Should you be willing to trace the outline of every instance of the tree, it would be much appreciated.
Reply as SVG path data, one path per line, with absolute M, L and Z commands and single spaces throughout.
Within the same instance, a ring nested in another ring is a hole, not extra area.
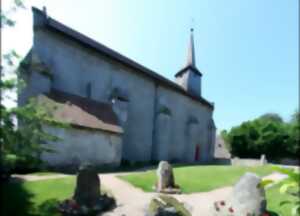
M 300 122 L 300 114 L 299 110 L 297 110 L 292 114 L 291 123 L 294 124 L 299 124 Z
M 287 128 L 289 135 L 289 137 L 287 149 L 288 153 L 293 157 L 297 158 L 298 155 L 299 157 L 300 151 L 300 115 L 299 111 L 295 111 L 293 115 L 292 116 L 291 121 L 288 123 Z
M 16 60 L 20 60 L 20 56 L 13 50 L 11 51 L 2 55 L 0 84 L 1 90 L 1 102 L 0 106 L 1 116 L 0 140 L 1 162 L 1 177 L 6 172 L 11 172 L 12 169 L 16 168 L 16 165 L 21 164 L 22 168 L 27 168 L 31 169 L 40 164 L 40 156 L 43 151 L 52 151 L 42 144 L 48 141 L 56 141 L 57 137 L 51 135 L 45 132 L 43 128 L 44 124 L 51 124 L 55 123 L 48 112 L 39 105 L 36 100 L 32 99 L 25 105 L 21 107 L 8 108 L 2 101 L 14 100 L 10 96 L 11 94 L 15 94 L 20 88 L 23 82 L 18 75 L 20 67 L 16 70 L 11 68 L 15 65 Z M 5 14 L 1 12 L 1 28 L 8 27 L 14 27 L 15 21 Z M 26 8 L 21 0 L 15 0 L 14 5 L 11 9 L 14 13 L 17 9 Z M 13 74 L 13 78 L 6 76 L 8 73 Z
M 250 121 L 244 122 L 240 125 L 232 128 L 229 132 L 225 131 L 222 131 L 221 134 L 226 143 L 229 148 L 228 148 L 232 155 L 244 158 L 259 158 L 261 154 L 265 154 L 269 159 L 277 159 L 285 157 L 296 157 L 299 152 L 299 121 L 295 121 L 295 117 L 291 122 L 284 122 L 281 117 L 277 114 L 273 113 L 268 113 L 263 115 L 256 119 Z M 294 114 L 294 116 L 299 116 L 299 112 L 298 115 Z
M 275 113 L 267 113 L 259 117 L 261 120 L 269 121 L 274 122 L 283 123 L 283 119 L 282 118 L 279 114 Z

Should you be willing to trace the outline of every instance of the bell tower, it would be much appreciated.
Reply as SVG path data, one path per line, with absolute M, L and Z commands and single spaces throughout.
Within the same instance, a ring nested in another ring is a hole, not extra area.
M 187 63 L 186 64 L 180 71 L 175 74 L 176 79 L 176 83 L 180 85 L 185 90 L 191 94 L 195 96 L 201 97 L 201 79 L 202 75 L 200 71 L 197 69 L 196 64 L 195 55 L 194 44 L 193 29 L 192 27 L 190 35 L 190 39 L 188 47 Z

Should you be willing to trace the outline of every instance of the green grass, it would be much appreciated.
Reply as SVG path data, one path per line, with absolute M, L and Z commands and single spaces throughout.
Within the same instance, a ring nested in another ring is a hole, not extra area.
M 280 202 L 288 200 L 292 201 L 296 200 L 296 198 L 286 194 L 281 194 L 279 193 L 279 189 L 282 184 L 280 183 L 266 190 L 266 192 L 267 206 L 268 210 L 275 212 L 280 215 L 283 216 L 292 216 L 291 211 L 292 208 L 291 205 L 288 205 L 280 206 Z M 295 189 L 299 191 L 299 186 L 298 189 Z
M 246 172 L 254 172 L 260 176 L 264 176 L 272 173 L 272 167 L 270 166 L 249 167 L 227 166 L 187 166 L 181 167 L 173 168 L 175 178 L 175 182 L 181 187 L 183 193 L 206 192 L 218 188 L 228 186 L 235 184 L 242 175 Z M 153 187 L 156 181 L 156 171 L 154 170 L 144 172 L 131 174 L 119 177 L 137 187 L 142 189 L 147 192 L 153 192 Z
M 1 193 L 1 201 L 2 207 L 0 211 L 1 215 L 8 216 L 12 215 L 37 216 L 37 215 L 41 216 L 43 215 L 47 216 L 54 215 L 52 216 L 60 215 L 55 213 L 54 208 L 58 201 L 71 197 L 73 193 L 75 186 L 75 177 L 68 177 L 64 178 L 38 181 L 9 183 L 2 184 Z

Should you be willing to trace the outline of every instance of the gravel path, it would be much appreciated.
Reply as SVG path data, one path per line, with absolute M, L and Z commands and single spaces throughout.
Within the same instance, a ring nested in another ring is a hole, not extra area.
M 147 205 L 151 199 L 155 194 L 153 193 L 145 193 L 140 189 L 134 187 L 128 183 L 117 178 L 115 174 L 101 174 L 101 184 L 107 189 L 112 192 L 117 201 L 117 208 L 110 212 L 103 215 L 106 216 L 119 216 L 123 215 L 130 216 L 143 216 Z
M 45 175 L 21 175 L 16 174 L 12 175 L 13 178 L 17 180 L 30 181 L 35 181 L 44 180 L 53 179 L 62 178 L 70 176 L 71 175 L 61 174 Z

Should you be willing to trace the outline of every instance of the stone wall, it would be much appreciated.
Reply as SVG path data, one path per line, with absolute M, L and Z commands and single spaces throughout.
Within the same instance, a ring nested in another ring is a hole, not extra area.
M 298 159 L 284 158 L 280 160 L 279 163 L 279 164 L 286 165 L 292 165 L 299 166 L 300 164 L 300 160 Z
M 122 144 L 120 135 L 118 134 L 111 133 L 98 130 L 88 130 L 72 128 L 58 128 L 48 126 L 44 128 L 51 134 L 53 134 L 62 139 L 56 142 L 50 142 L 46 145 L 57 152 L 53 153 L 43 153 L 42 158 L 48 165 L 57 167 L 62 166 L 68 166 L 77 165 L 83 162 L 88 162 L 97 166 L 107 165 L 116 166 L 120 164 L 122 152 Z
M 24 105 L 27 101 L 27 99 L 31 97 L 41 93 L 48 93 L 51 87 L 51 79 L 48 77 L 36 71 L 30 71 L 30 74 L 22 74 L 22 79 L 26 82 L 26 86 L 25 87 L 20 94 L 18 98 L 18 105 Z
M 97 101 L 109 102 L 115 88 L 122 89 L 128 96 L 128 105 L 127 124 L 123 124 L 124 128 L 123 143 L 124 143 L 123 154 L 124 159 L 140 161 L 147 161 L 151 160 L 152 139 L 152 135 L 154 111 L 154 85 L 153 81 L 146 77 L 119 63 L 74 42 L 56 33 L 51 32 L 47 30 L 41 29 L 35 32 L 34 43 L 34 48 L 40 57 L 45 60 L 50 69 L 53 74 L 52 88 L 78 95 L 83 97 L 87 97 L 86 87 L 89 83 L 91 87 L 91 98 Z
M 267 164 L 267 161 L 266 160 L 258 159 L 241 159 L 236 157 L 231 159 L 231 165 L 236 166 L 258 166 Z
M 157 91 L 157 112 L 162 107 L 167 107 L 170 111 L 170 120 L 172 127 L 168 133 L 170 134 L 169 155 L 169 160 L 189 162 L 193 162 L 195 153 L 196 145 L 200 145 L 200 162 L 210 161 L 213 157 L 213 152 L 214 138 L 215 134 L 214 130 L 210 130 L 209 125 L 212 118 L 212 111 L 199 103 L 188 97 L 186 97 L 175 91 L 163 86 L 159 86 Z M 156 127 L 155 131 L 161 130 L 154 135 L 163 134 L 163 127 Z M 160 145 L 160 143 L 154 143 L 162 148 L 169 147 L 166 145 Z

